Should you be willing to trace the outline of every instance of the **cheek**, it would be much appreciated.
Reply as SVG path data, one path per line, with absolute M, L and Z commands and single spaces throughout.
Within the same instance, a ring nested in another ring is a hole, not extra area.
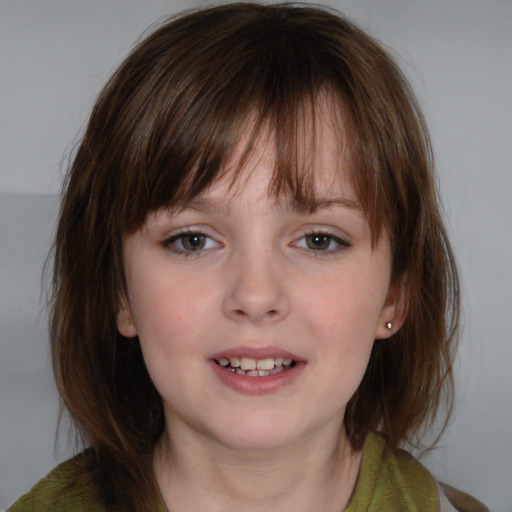
M 166 403 L 179 404 L 189 393 L 193 393 L 197 383 L 188 377 L 202 363 L 201 354 L 204 347 L 201 342 L 205 338 L 200 321 L 209 309 L 205 301 L 198 300 L 198 295 L 187 280 L 174 279 L 172 283 L 163 281 L 153 282 L 145 282 L 144 290 L 133 294 L 132 303 L 141 349 L 147 370 L 155 386 Z M 182 385 L 183 381 L 188 383 L 186 390 Z
M 215 296 L 215 287 L 205 286 L 204 282 L 193 277 L 180 277 L 175 274 L 170 278 L 153 278 L 146 276 L 145 280 L 138 280 L 144 284 L 137 289 L 130 290 L 130 300 L 134 318 L 141 344 L 146 352 L 155 351 L 162 355 L 166 352 L 187 354 L 191 353 L 205 336 L 209 326 L 212 327 Z M 205 288 L 212 291 L 208 293 L 204 293 Z
M 303 316 L 311 335 L 315 340 L 322 369 L 327 377 L 327 381 L 335 393 L 343 393 L 343 400 L 348 400 L 356 390 L 366 370 L 379 322 L 387 288 L 386 283 L 375 287 L 375 275 L 368 276 L 368 279 L 361 279 L 361 274 L 355 273 L 347 276 L 334 278 L 314 290 L 304 303 Z
M 343 338 L 349 336 L 358 339 L 369 338 L 373 341 L 376 328 L 379 322 L 387 291 L 387 282 L 379 283 L 379 278 L 374 276 L 361 276 L 360 271 L 353 271 L 339 277 L 334 277 L 310 289 L 310 293 L 304 296 L 305 300 L 304 308 L 311 323 L 327 333 L 335 333 Z

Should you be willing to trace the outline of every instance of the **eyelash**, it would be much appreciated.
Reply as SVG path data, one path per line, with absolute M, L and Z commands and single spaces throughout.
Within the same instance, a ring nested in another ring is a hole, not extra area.
M 162 242 L 163 247 L 177 254 L 187 257 L 193 256 L 198 257 L 203 253 L 216 247 L 220 247 L 222 245 L 204 232 L 187 229 L 171 236 Z M 316 257 L 327 257 L 338 253 L 350 247 L 350 243 L 330 233 L 322 231 L 311 231 L 306 233 L 300 238 L 290 245 L 304 250 Z M 187 237 L 195 237 L 202 237 L 204 245 L 214 243 L 214 247 L 198 247 L 195 249 L 188 249 L 182 244 Z M 328 243 L 327 248 L 313 248 L 307 245 L 307 240 L 311 237 L 319 237 Z M 177 241 L 180 243 L 181 247 L 176 246 Z M 332 243 L 336 244 L 334 248 L 330 247 Z M 299 244 L 304 241 L 305 247 Z
M 325 257 L 336 254 L 350 247 L 350 243 L 330 233 L 322 231 L 312 231 L 305 234 L 292 245 L 305 249 L 316 257 Z M 304 240 L 306 244 L 309 237 L 320 237 L 325 239 L 328 241 L 328 245 L 326 249 L 322 249 L 307 247 L 300 247 L 299 242 Z M 333 248 L 329 248 L 333 241 L 337 245 Z
M 214 247 L 199 247 L 195 249 L 188 249 L 183 246 L 183 241 L 188 237 L 190 238 L 194 236 L 203 238 L 206 244 L 208 240 L 213 241 L 216 247 L 220 246 L 221 244 L 217 242 L 210 236 L 204 232 L 191 230 L 184 230 L 166 239 L 162 243 L 163 247 L 173 252 L 186 257 L 194 256 L 198 256 L 206 250 L 212 249 Z M 177 247 L 175 243 L 181 240 L 181 247 Z

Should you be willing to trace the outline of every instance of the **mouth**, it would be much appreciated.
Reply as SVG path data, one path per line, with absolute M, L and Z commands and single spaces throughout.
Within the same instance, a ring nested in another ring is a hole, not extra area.
M 227 372 L 235 373 L 239 375 L 258 378 L 277 374 L 291 369 L 297 365 L 296 360 L 280 357 L 268 357 L 259 359 L 255 359 L 250 357 L 234 357 L 226 358 L 222 357 L 214 360 L 217 365 Z

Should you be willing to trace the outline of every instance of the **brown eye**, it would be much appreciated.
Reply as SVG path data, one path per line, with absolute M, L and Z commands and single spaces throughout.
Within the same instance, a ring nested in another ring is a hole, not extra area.
M 325 232 L 314 232 L 305 234 L 302 238 L 297 240 L 292 244 L 295 246 L 310 251 L 319 255 L 328 255 L 335 254 L 346 249 L 350 246 L 350 243 L 332 234 Z
M 333 240 L 330 236 L 323 234 L 312 234 L 305 237 L 307 247 L 312 250 L 320 251 L 329 249 Z
M 180 253 L 186 255 L 194 252 L 199 253 L 211 249 L 219 247 L 219 244 L 212 237 L 200 232 L 190 232 L 186 231 L 178 234 L 163 242 L 163 246 L 177 253 Z
M 195 251 L 200 250 L 204 248 L 206 244 L 206 239 L 205 235 L 203 235 L 196 233 L 186 235 L 181 236 L 181 243 L 184 249 L 190 251 Z

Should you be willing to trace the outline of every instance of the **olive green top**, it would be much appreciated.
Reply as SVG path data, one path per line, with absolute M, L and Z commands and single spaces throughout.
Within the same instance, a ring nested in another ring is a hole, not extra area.
M 439 499 L 435 480 L 421 464 L 406 452 L 391 453 L 386 450 L 383 438 L 375 434 L 369 434 L 365 440 L 361 470 L 353 496 L 345 512 L 439 512 Z M 27 494 L 21 497 L 7 512 L 106 512 L 106 507 L 98 501 L 96 490 L 89 485 L 74 478 L 73 463 L 69 461 L 60 465 L 41 481 Z M 159 512 L 165 512 L 163 502 L 159 507 Z

